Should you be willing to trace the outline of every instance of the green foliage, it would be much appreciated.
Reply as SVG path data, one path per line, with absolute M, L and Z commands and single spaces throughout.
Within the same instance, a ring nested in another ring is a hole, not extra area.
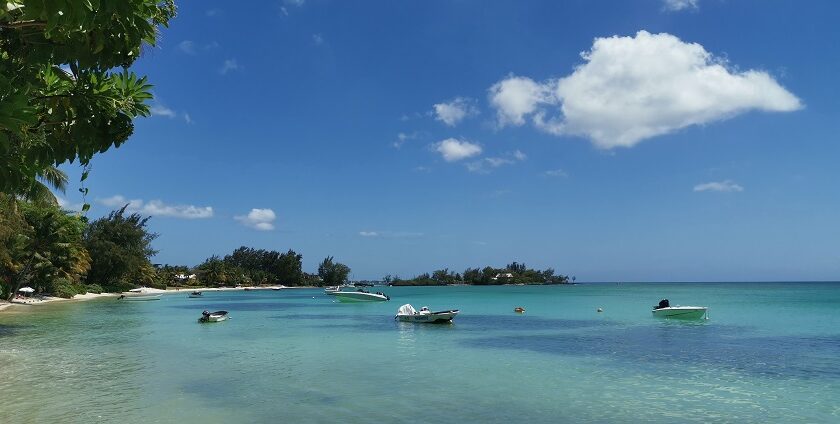
M 323 284 L 329 286 L 336 286 L 345 283 L 351 270 L 347 265 L 335 262 L 334 261 L 332 256 L 329 256 L 322 261 L 318 268 L 318 276 L 320 277 Z
M 87 293 L 92 293 L 99 294 L 103 292 L 103 288 L 98 284 L 87 284 L 85 288 Z
M 77 294 L 84 293 L 83 289 L 80 293 L 80 286 L 64 278 L 58 278 L 53 281 L 53 285 L 52 294 L 55 296 L 65 298 L 72 298 Z M 84 286 L 81 286 L 82 289 Z
M 126 206 L 112 212 L 107 216 L 93 221 L 87 228 L 84 234 L 84 243 L 92 259 L 90 268 L 86 280 L 88 284 L 98 284 L 109 291 L 122 291 L 126 287 L 130 288 L 136 285 L 160 286 L 156 278 L 156 272 L 149 259 L 157 253 L 151 246 L 152 241 L 156 238 L 157 234 L 149 232 L 146 227 L 149 217 L 143 217 L 136 213 L 126 215 Z
M 400 286 L 418 286 L 458 284 L 481 285 L 524 284 L 563 284 L 569 282 L 569 277 L 561 275 L 555 275 L 555 271 L 551 268 L 541 271 L 527 268 L 524 264 L 513 262 L 504 268 L 494 268 L 488 266 L 482 269 L 474 268 L 467 268 L 462 275 L 452 272 L 447 269 L 436 270 L 432 274 L 424 273 L 419 275 L 412 279 L 404 280 L 397 277 L 392 279 L 391 285 Z
M 222 259 L 227 282 L 231 284 L 282 284 L 288 286 L 299 286 L 305 284 L 305 278 L 302 268 L 302 256 L 291 249 L 284 253 L 241 246 Z
M 80 217 L 63 212 L 57 205 L 46 203 L 22 202 L 6 195 L 0 202 L 0 270 L 2 281 L 6 287 L 5 292 L 10 299 L 22 285 L 30 285 L 38 292 L 51 292 L 55 290 L 55 281 L 62 279 L 72 284 L 77 284 L 90 266 L 90 257 L 82 242 L 82 235 L 86 224 Z
M 9 0 L 0 9 L 0 193 L 28 193 L 47 167 L 77 160 L 86 165 L 94 155 L 123 144 L 133 132 L 133 117 L 148 116 L 151 87 L 145 79 L 127 70 L 139 56 L 144 45 L 155 45 L 159 36 L 158 27 L 166 27 L 175 14 L 174 0 Z

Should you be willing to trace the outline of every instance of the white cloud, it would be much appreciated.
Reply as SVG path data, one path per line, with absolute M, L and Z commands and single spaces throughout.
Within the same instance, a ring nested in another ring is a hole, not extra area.
M 221 10 L 216 8 L 212 8 L 214 9 L 210 9 L 206 10 L 205 15 L 209 17 L 211 17 L 219 15 L 221 12 Z
M 433 145 L 434 150 L 440 153 L 447 162 L 453 162 L 481 154 L 482 150 L 480 145 L 452 138 L 448 138 Z
M 60 207 L 65 210 L 78 212 L 82 210 L 83 204 L 79 203 L 72 203 L 67 199 L 61 196 L 57 195 L 55 196 L 59 206 Z
M 273 210 L 268 208 L 261 209 L 259 208 L 253 208 L 246 216 L 236 216 L 233 218 L 246 226 L 261 231 L 270 231 L 274 229 L 274 221 L 276 220 L 276 216 Z
M 525 116 L 534 113 L 540 103 L 547 103 L 549 98 L 549 87 L 541 85 L 526 77 L 509 76 L 509 77 L 493 85 L 489 90 L 490 104 L 496 108 L 499 126 L 509 125 L 523 125 L 525 121 Z
M 240 67 L 235 59 L 228 59 L 224 61 L 222 66 L 219 71 L 222 75 L 225 75 L 231 71 L 238 70 Z
M 560 169 L 556 169 L 554 170 L 549 170 L 544 172 L 543 175 L 549 177 L 567 177 L 568 175 L 564 170 Z
M 424 236 L 424 233 L 420 232 L 394 231 L 360 231 L 359 235 L 363 237 L 370 237 L 393 238 L 415 238 Z
M 170 118 L 174 118 L 178 115 L 175 111 L 160 103 L 155 101 L 150 107 L 150 111 L 152 116 L 162 116 Z
M 527 156 L 522 152 L 518 150 L 511 153 L 508 153 L 501 157 L 488 157 L 473 161 L 466 164 L 467 169 L 471 172 L 482 173 L 488 173 L 491 169 L 506 165 L 511 165 L 526 160 Z
M 699 192 L 707 191 L 722 192 L 741 192 L 745 189 L 741 185 L 737 184 L 730 180 L 724 180 L 726 181 L 704 183 L 695 185 L 692 191 Z
M 436 120 L 444 122 L 447 126 L 455 126 L 466 117 L 478 114 L 478 111 L 474 105 L 474 101 L 471 99 L 462 97 L 458 97 L 447 103 L 440 103 L 433 105 Z
M 324 40 L 323 36 L 320 34 L 313 34 L 312 37 L 314 44 L 317 46 L 323 45 L 325 41 Z
M 419 137 L 419 132 L 407 133 L 400 132 L 397 136 L 397 141 L 393 142 L 392 145 L 395 148 L 399 149 L 404 144 L 408 141 L 416 139 Z
M 189 219 L 194 219 L 209 218 L 213 216 L 213 208 L 209 206 L 203 207 L 199 207 L 191 205 L 168 205 L 160 200 L 152 200 L 145 202 L 141 199 L 128 199 L 121 195 L 117 195 L 102 199 L 97 199 L 98 202 L 106 206 L 115 208 L 127 205 L 126 211 L 140 213 L 141 215 L 160 216 Z
M 187 124 L 191 124 L 195 122 L 191 119 L 191 117 L 188 113 L 184 113 L 183 116 L 184 119 Z
M 578 135 L 588 137 L 598 148 L 631 147 L 645 139 L 670 133 L 685 127 L 719 121 L 753 110 L 784 112 L 800 109 L 802 105 L 799 99 L 780 85 L 767 72 L 751 70 L 741 72 L 728 68 L 723 60 L 715 57 L 698 44 L 684 42 L 670 34 L 652 34 L 640 30 L 635 37 L 614 37 L 596 39 L 590 51 L 581 54 L 585 62 L 564 78 L 538 83 L 526 77 L 511 76 L 490 87 L 490 102 L 496 108 L 499 125 L 524 125 L 527 117 L 539 129 L 555 135 Z
M 195 45 L 194 47 L 194 42 L 190 40 L 184 40 L 178 44 L 178 48 L 183 52 L 187 54 L 194 55 L 196 54 Z
M 665 10 L 670 11 L 678 11 L 690 8 L 697 9 L 698 7 L 699 0 L 664 0 L 664 6 Z

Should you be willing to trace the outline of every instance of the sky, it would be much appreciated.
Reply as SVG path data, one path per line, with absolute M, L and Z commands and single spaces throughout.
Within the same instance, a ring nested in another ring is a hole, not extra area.
M 477 0 L 400 1 L 274 0 L 236 7 L 232 2 L 180 1 L 178 16 L 132 68 L 154 84 L 153 117 L 137 119 L 135 133 L 127 143 L 94 158 L 87 186 L 92 220 L 122 205 L 150 217 L 149 228 L 157 233 L 155 263 L 195 265 L 243 245 L 304 254 L 304 270 L 312 273 L 327 255 L 352 267 L 354 279 L 377 279 L 387 274 L 409 277 L 432 270 L 505 265 L 513 261 L 576 276 L 578 281 L 696 281 L 837 280 L 840 276 L 840 145 L 840 88 L 839 3 L 831 1 L 669 0 L 489 1 Z M 67 164 L 72 186 L 61 200 L 68 208 L 79 207 L 79 167 Z

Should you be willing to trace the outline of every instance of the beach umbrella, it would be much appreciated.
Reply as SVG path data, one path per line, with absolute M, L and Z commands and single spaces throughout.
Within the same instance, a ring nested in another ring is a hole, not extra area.
M 19 291 L 22 292 L 29 293 L 33 293 L 35 290 L 32 288 L 27 286 L 27 287 L 20 288 Z

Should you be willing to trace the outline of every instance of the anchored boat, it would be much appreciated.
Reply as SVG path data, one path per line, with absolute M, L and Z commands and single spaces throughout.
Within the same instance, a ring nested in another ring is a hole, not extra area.
M 447 323 L 452 321 L 459 312 L 459 310 L 452 310 L 436 312 L 432 312 L 425 306 L 418 311 L 415 310 L 411 304 L 405 304 L 400 307 L 394 319 L 405 322 L 430 323 Z
M 202 316 L 198 320 L 199 322 L 204 323 L 220 322 L 228 319 L 229 315 L 228 311 L 222 311 L 208 312 L 206 310 L 202 312 Z
M 381 301 L 385 301 L 390 300 L 390 297 L 381 292 L 371 293 L 364 290 L 360 289 L 356 291 L 329 291 L 325 293 L 331 296 L 335 296 L 340 302 L 358 302 Z
M 657 306 L 654 306 L 652 313 L 656 317 L 692 320 L 707 318 L 707 307 L 697 306 L 670 306 L 668 299 L 662 299 Z

